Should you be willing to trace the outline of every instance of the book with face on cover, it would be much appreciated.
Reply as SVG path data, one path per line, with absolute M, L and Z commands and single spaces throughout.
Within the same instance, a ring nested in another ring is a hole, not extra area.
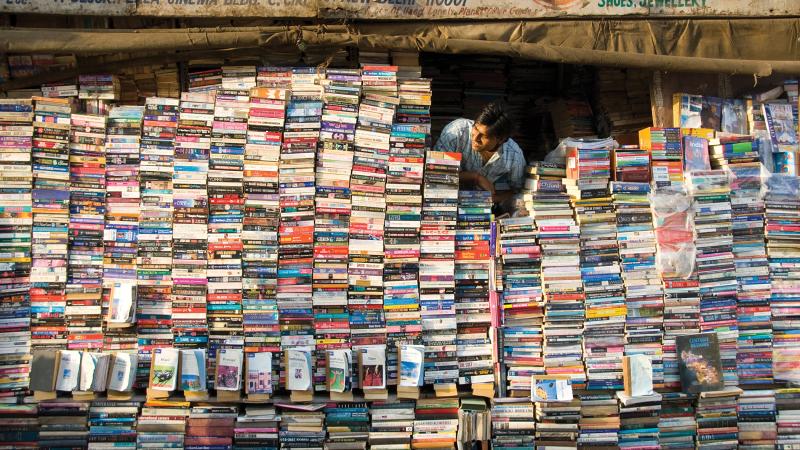
M 386 389 L 386 355 L 385 346 L 368 346 L 361 349 L 360 360 L 360 384 L 362 389 L 367 390 Z
M 724 383 L 722 371 L 718 338 L 715 332 L 690 335 L 678 336 L 676 340 L 676 350 L 678 357 L 681 383 L 683 391 L 689 393 L 697 393 L 711 391 L 718 391 L 724 387 Z
M 241 349 L 220 349 L 217 353 L 215 384 L 216 390 L 231 391 L 239 391 L 241 388 L 241 380 L 243 353 Z
M 205 349 L 183 349 L 179 351 L 181 356 L 180 371 L 180 383 L 182 391 L 197 392 L 203 392 L 207 390 L 206 385 L 206 353 Z
M 149 387 L 154 390 L 159 391 L 174 391 L 177 387 L 179 360 L 180 362 L 180 353 L 178 349 L 172 348 L 158 348 L 153 350 Z

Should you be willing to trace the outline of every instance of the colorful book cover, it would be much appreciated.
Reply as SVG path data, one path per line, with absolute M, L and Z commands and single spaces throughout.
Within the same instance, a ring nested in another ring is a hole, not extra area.
M 747 108 L 743 99 L 724 99 L 722 105 L 722 120 L 721 131 L 728 133 L 743 135 L 749 134 L 749 124 L 747 116 Z
M 153 350 L 152 366 L 150 380 L 150 388 L 159 391 L 174 391 L 177 386 L 177 377 L 180 355 L 179 350 L 172 348 L 158 348 Z
M 531 400 L 535 402 L 569 402 L 573 400 L 572 380 L 568 377 L 533 375 L 531 378 Z
M 241 349 L 220 349 L 217 353 L 215 387 L 217 390 L 232 391 L 238 391 L 241 387 L 241 373 L 242 369 L 243 353 Z
M 384 346 L 369 346 L 361 349 L 361 387 L 365 390 L 370 390 L 385 389 L 386 385 L 386 354 Z
M 722 99 L 715 97 L 702 97 L 701 126 L 696 128 L 708 128 L 717 131 L 721 131 L 722 119 L 722 107 L 723 103 Z
M 709 153 L 707 140 L 699 137 L 691 136 L 683 136 L 684 156 L 684 170 L 688 172 L 702 170 L 711 170 Z
M 187 350 L 181 350 L 181 389 L 185 391 L 194 392 L 202 392 L 206 391 L 206 358 L 204 349 L 189 349 Z
M 762 105 L 767 128 L 773 145 L 773 151 L 792 152 L 797 152 L 798 148 L 797 131 L 795 127 L 792 106 L 785 103 L 766 103 Z
M 348 391 L 351 387 L 350 379 L 351 351 L 348 349 L 337 349 L 335 350 L 330 350 L 326 353 L 328 358 L 327 365 L 327 376 L 328 388 L 330 392 L 336 392 L 340 393 Z
M 683 391 L 689 393 L 695 393 L 720 390 L 724 387 L 718 339 L 716 333 L 705 333 L 692 335 L 678 336 L 676 340 L 676 347 L 679 360 L 680 379 Z
M 268 352 L 260 352 L 256 353 L 247 353 L 246 356 L 247 366 L 246 364 L 247 387 L 246 392 L 249 394 L 268 394 L 272 393 L 272 353 Z

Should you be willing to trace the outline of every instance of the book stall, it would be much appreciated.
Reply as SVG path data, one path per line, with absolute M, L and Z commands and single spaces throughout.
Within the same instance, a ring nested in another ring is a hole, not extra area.
M 650 98 L 652 74 L 645 70 L 569 66 L 506 57 L 339 50 L 325 55 L 325 64 L 169 63 L 90 75 L 7 93 L 0 107 L 0 448 L 116 448 L 388 450 L 477 448 L 724 449 L 795 448 L 800 445 L 800 199 L 797 80 L 788 79 L 735 99 L 674 92 L 671 126 L 654 126 Z M 474 118 L 487 102 L 504 100 L 518 127 L 512 137 L 526 152 L 525 180 L 512 211 L 496 211 L 491 192 L 460 186 L 464 155 L 456 149 L 433 149 L 445 125 L 459 117 Z M 10 56 L 11 73 L 35 64 L 33 58 Z M 53 58 L 48 66 L 72 62 Z

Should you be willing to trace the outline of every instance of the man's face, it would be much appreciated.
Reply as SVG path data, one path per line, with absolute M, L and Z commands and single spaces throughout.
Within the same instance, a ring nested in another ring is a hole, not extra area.
M 471 141 L 472 149 L 477 152 L 495 152 L 499 146 L 500 143 L 498 139 L 487 134 L 488 127 L 486 125 L 475 123 L 473 126 L 471 136 Z

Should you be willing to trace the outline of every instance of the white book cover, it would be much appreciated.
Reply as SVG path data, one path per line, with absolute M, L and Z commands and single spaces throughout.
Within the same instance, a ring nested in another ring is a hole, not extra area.
M 351 352 L 349 349 L 336 349 L 327 351 L 328 358 L 327 377 L 329 391 L 341 393 L 347 391 L 351 386 L 350 382 Z
M 312 369 L 311 352 L 309 349 L 289 349 L 287 352 L 287 364 L 286 389 L 294 391 L 307 391 L 311 389 L 312 378 L 311 373 Z
M 202 392 L 206 391 L 206 353 L 205 349 L 188 349 L 180 351 L 181 359 L 181 388 L 183 391 L 196 392 Z
M 408 387 L 417 387 L 422 386 L 424 377 L 424 346 L 420 345 L 415 345 L 405 344 L 400 346 L 400 354 L 401 356 L 400 365 L 399 386 Z
M 81 352 L 77 351 L 63 350 L 59 352 L 59 366 L 56 379 L 56 391 L 62 391 L 71 392 L 77 389 L 79 384 L 79 378 L 81 362 Z
M 136 354 L 120 352 L 114 355 L 113 364 L 108 382 L 108 389 L 113 391 L 126 392 L 131 390 L 134 382 L 138 358 Z

